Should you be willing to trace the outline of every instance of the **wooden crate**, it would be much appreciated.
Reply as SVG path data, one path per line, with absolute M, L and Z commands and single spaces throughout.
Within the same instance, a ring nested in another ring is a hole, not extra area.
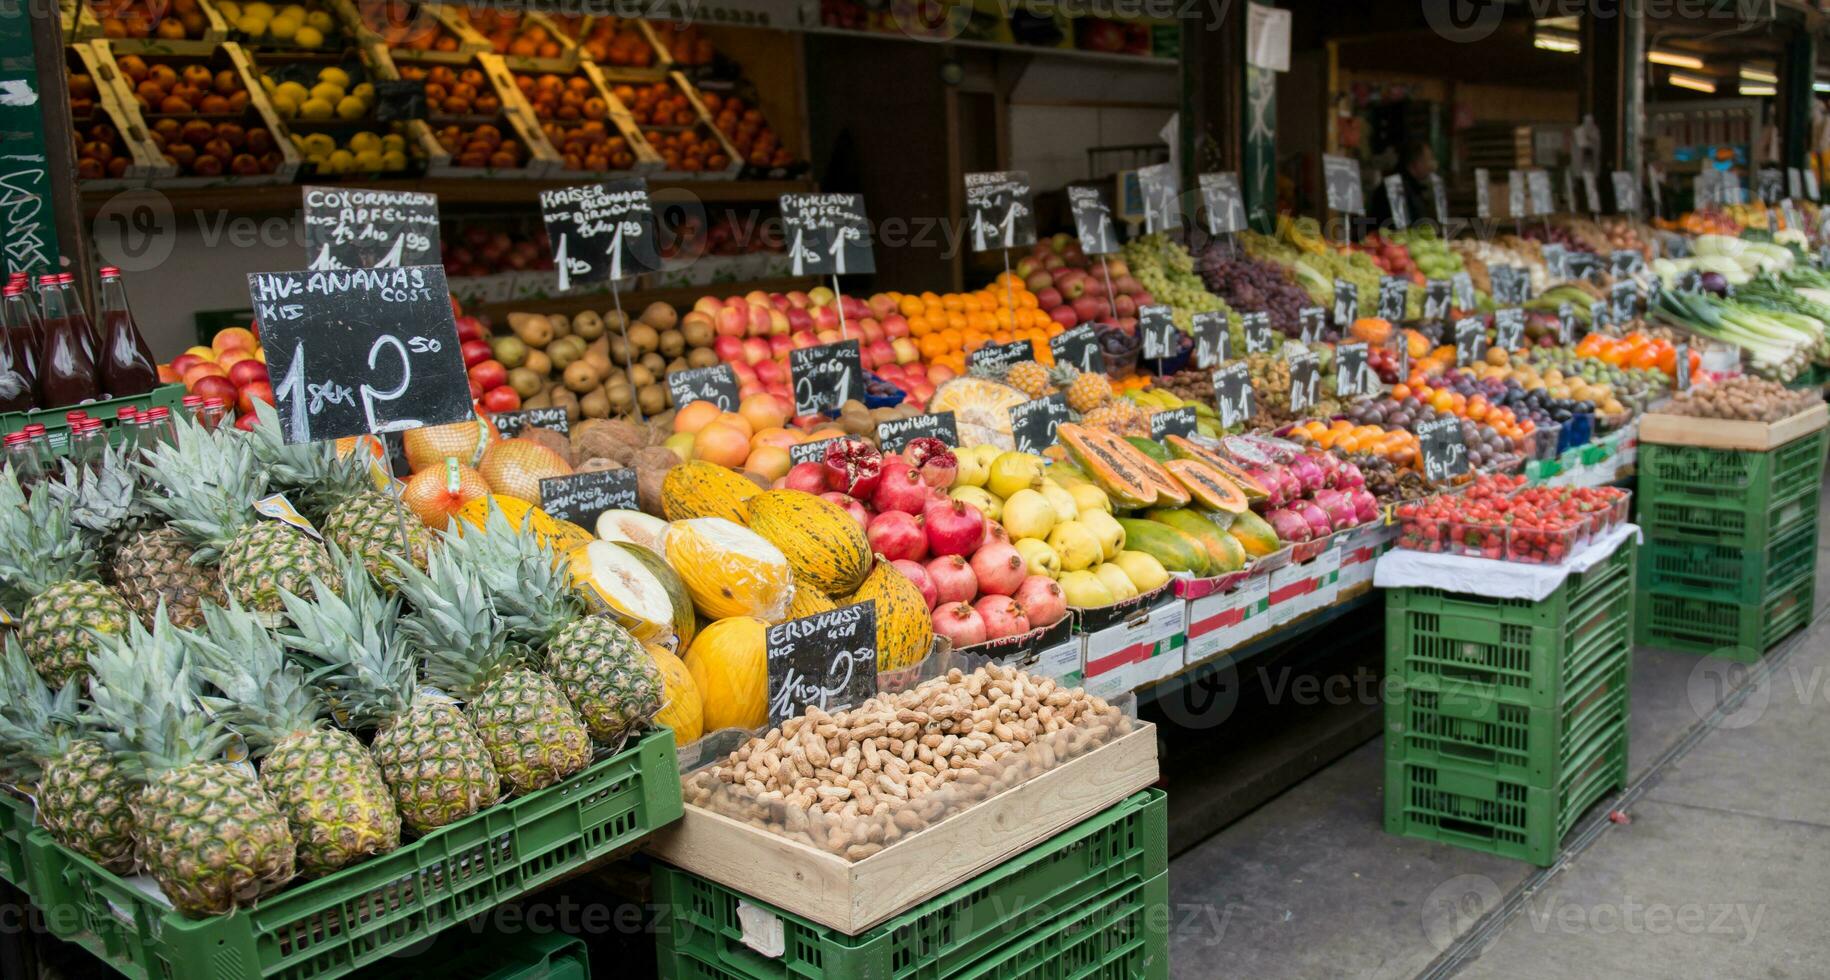
M 1639 442 L 1759 452 L 1764 452 L 1830 425 L 1830 405 L 1819 403 L 1802 412 L 1773 423 L 1749 421 L 1712 419 L 1656 413 L 1644 415 L 1640 422 Z
M 147 55 L 194 55 L 207 56 L 213 53 L 219 45 L 228 39 L 227 25 L 220 13 L 208 0 L 198 0 L 199 11 L 205 19 L 205 27 L 201 36 L 197 38 L 171 39 L 149 38 L 142 39 L 112 38 L 107 39 L 117 55 L 132 54 Z M 87 11 L 89 20 L 95 23 L 93 39 L 103 39 L 100 18 L 96 18 L 92 11 Z M 79 22 L 79 35 L 82 26 Z M 85 0 L 76 0 L 80 4 Z
M 651 177 L 673 180 L 716 180 L 733 179 L 741 172 L 744 162 L 728 139 L 717 128 L 693 84 L 679 71 L 668 72 L 660 81 L 643 82 L 628 80 L 617 82 L 615 73 L 604 71 L 603 76 L 616 102 L 628 111 L 625 103 L 614 97 L 614 89 L 619 85 L 647 86 L 657 84 L 666 85 L 670 91 L 685 98 L 695 119 L 687 126 L 671 125 L 644 126 L 630 114 L 633 126 L 644 143 L 653 153 L 656 168 Z M 728 162 L 722 168 L 693 171 L 668 168 L 660 149 L 649 136 L 650 132 L 666 133 L 689 129 L 703 138 L 711 140 L 721 147 Z
M 60 26 L 65 42 L 86 41 L 101 35 L 101 26 L 86 3 L 81 0 L 59 0 L 59 12 Z
M 452 50 L 422 50 L 391 40 L 364 20 L 360 0 L 330 0 L 330 4 L 359 45 L 377 44 L 389 50 L 395 61 L 455 65 L 468 65 L 477 54 L 490 52 L 491 46 L 487 39 L 478 34 L 458 17 L 438 4 L 424 4 L 416 7 L 416 16 L 427 18 L 444 34 L 456 40 L 456 47 Z
M 87 126 L 97 122 L 107 122 L 117 133 L 116 152 L 124 154 L 128 161 L 127 170 L 120 176 L 80 180 L 83 190 L 111 190 L 145 186 L 150 180 L 171 176 L 176 170 L 154 142 L 118 66 L 91 42 L 79 42 L 66 46 L 66 64 L 69 71 L 85 73 L 93 80 L 96 90 L 94 107 L 89 118 L 73 118 L 73 125 L 80 140 Z
M 473 56 L 475 67 L 482 71 L 501 103 L 501 109 L 490 122 L 502 129 L 504 137 L 518 140 L 527 150 L 527 160 L 523 167 L 508 169 L 460 166 L 438 140 L 437 133 L 448 121 L 429 116 L 422 145 L 428 152 L 428 175 L 438 177 L 458 177 L 500 180 L 523 180 L 546 177 L 558 162 L 557 155 L 541 133 L 530 107 L 522 96 L 502 57 L 486 53 Z
M 588 16 L 583 19 L 576 37 L 582 59 L 596 62 L 608 78 L 618 81 L 658 81 L 676 67 L 655 28 L 647 20 L 622 18 L 620 24 L 631 28 L 643 41 L 651 56 L 651 63 L 646 66 L 617 65 L 609 61 L 596 58 L 587 45 L 592 32 L 601 24 L 619 22 L 619 18 Z
M 682 820 L 652 836 L 644 847 L 660 859 L 809 920 L 855 935 L 998 864 L 1158 780 L 1156 728 L 1144 722 L 1129 733 L 950 817 L 873 855 L 856 862 L 689 803 Z

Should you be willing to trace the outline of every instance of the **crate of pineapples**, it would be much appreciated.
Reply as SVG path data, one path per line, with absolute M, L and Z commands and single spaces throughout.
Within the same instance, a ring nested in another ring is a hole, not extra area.
M 10 469 L 0 472 L 0 601 L 17 622 L 0 649 L 0 773 L 15 793 L 0 801 L 0 877 L 19 873 L 55 932 L 131 976 L 331 978 L 347 974 L 632 843 L 681 815 L 680 783 L 666 708 L 673 688 L 664 638 L 636 638 L 611 616 L 590 614 L 552 540 L 494 505 L 442 532 L 402 518 L 393 494 L 377 487 L 372 442 L 284 446 L 271 410 L 251 434 L 179 422 L 177 438 L 132 460 L 120 450 L 24 490 Z M 257 516 L 253 502 L 281 493 L 314 528 Z

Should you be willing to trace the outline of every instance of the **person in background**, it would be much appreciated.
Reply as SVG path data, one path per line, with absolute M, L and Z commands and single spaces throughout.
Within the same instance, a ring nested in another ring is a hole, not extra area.
M 1407 216 L 1412 223 L 1434 216 L 1429 179 L 1436 170 L 1436 160 L 1429 142 L 1421 140 L 1414 140 L 1405 144 L 1399 158 L 1397 174 L 1403 182 Z M 1386 191 L 1386 182 L 1382 179 L 1375 193 L 1373 204 L 1369 217 L 1380 225 L 1388 224 L 1393 218 L 1392 205 Z

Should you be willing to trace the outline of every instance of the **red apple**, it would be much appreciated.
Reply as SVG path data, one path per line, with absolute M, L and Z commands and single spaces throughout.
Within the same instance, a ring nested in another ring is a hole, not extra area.
M 748 307 L 747 316 L 747 336 L 752 337 L 761 337 L 766 336 L 770 333 L 772 324 L 771 315 L 773 308 L 766 303 L 760 304 L 752 304 Z
M 920 361 L 920 353 L 912 341 L 905 337 L 900 337 L 891 342 L 891 346 L 895 354 L 896 360 L 899 365 L 912 363 Z
M 240 430 L 246 432 L 252 432 L 258 421 L 257 416 L 251 413 L 245 413 L 237 416 L 234 423 L 235 427 Z
M 1039 308 L 1049 310 L 1062 305 L 1064 301 L 1061 293 L 1053 287 L 1052 283 L 1035 291 Z
M 274 395 L 271 387 L 266 381 L 259 381 L 244 386 L 240 389 L 237 401 L 237 406 L 240 412 L 251 415 L 254 411 L 253 404 L 256 400 L 264 402 L 270 405 L 274 403 Z
M 767 341 L 759 337 L 753 337 L 743 340 L 743 359 L 752 366 L 770 358 L 770 349 Z
M 812 305 L 811 300 L 806 292 L 795 290 L 787 293 L 786 296 L 791 307 L 804 310 Z
M 811 330 L 798 330 L 791 335 L 792 346 L 796 349 L 803 349 L 817 346 L 819 342 Z
M 790 333 L 792 323 L 784 311 L 772 308 L 769 311 L 769 326 L 768 333 L 771 337 L 778 336 L 785 336 Z
M 856 332 L 866 343 L 883 341 L 886 337 L 881 324 L 872 317 L 862 317 L 852 325 Z
M 174 357 L 170 363 L 172 371 L 181 377 L 192 367 L 200 363 L 207 363 L 199 355 L 185 353 Z
M 226 377 L 214 375 L 206 375 L 196 379 L 189 390 L 192 394 L 205 398 L 220 398 L 225 405 L 233 406 L 237 403 L 239 393 L 236 385 Z
M 911 331 L 907 320 L 899 314 L 892 314 L 882 319 L 885 336 L 891 340 L 910 336 Z
M 785 334 L 776 334 L 767 338 L 772 359 L 785 360 L 793 347 L 791 339 Z
M 767 384 L 779 381 L 786 377 L 788 372 L 781 362 L 772 359 L 762 361 L 756 364 L 754 368 L 756 378 L 762 383 Z
M 716 318 L 717 314 L 723 309 L 723 302 L 715 297 L 703 296 L 693 303 L 692 312 L 704 314 L 709 318 Z
M 735 337 L 721 333 L 713 340 L 712 349 L 721 362 L 730 363 L 742 357 L 743 341 Z
M 486 333 L 480 321 L 473 317 L 467 316 L 460 316 L 455 319 L 457 334 L 461 342 L 480 341 L 485 339 Z
M 748 310 L 740 305 L 734 305 L 721 308 L 716 315 L 715 325 L 717 334 L 722 337 L 742 338 L 746 333 L 749 325 Z
M 809 330 L 813 328 L 814 322 L 812 315 L 808 313 L 806 309 L 801 307 L 791 307 L 785 312 L 790 328 L 790 332 Z
M 733 372 L 740 382 L 757 382 L 758 377 L 754 368 L 743 360 L 742 347 L 740 342 L 737 354 L 727 362 L 731 364 Z
M 503 384 L 492 387 L 485 391 L 481 401 L 484 409 L 490 413 L 516 411 L 521 407 L 521 399 L 519 395 L 514 389 Z
M 469 375 L 483 387 L 486 397 L 490 390 L 507 384 L 507 368 L 494 358 L 487 358 L 469 367 Z
M 1071 307 L 1059 307 L 1049 312 L 1050 317 L 1065 328 L 1070 329 L 1078 324 L 1075 313 Z
M 491 359 L 493 355 L 492 349 L 488 343 L 480 340 L 462 342 L 461 349 L 466 368 L 473 367 L 483 361 Z
M 264 383 L 270 379 L 265 365 L 257 360 L 250 358 L 238 362 L 229 369 L 229 378 L 238 387 L 245 387 L 251 384 L 259 382 Z

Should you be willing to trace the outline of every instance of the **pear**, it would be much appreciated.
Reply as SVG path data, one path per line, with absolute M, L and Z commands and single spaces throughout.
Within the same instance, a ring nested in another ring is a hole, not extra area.
M 1064 572 L 1090 568 L 1099 563 L 1103 555 L 1100 538 L 1084 524 L 1078 521 L 1065 521 L 1056 524 L 1046 538 L 1048 544 L 1058 555 Z
M 1113 510 L 1110 498 L 1100 489 L 1089 482 L 1076 482 L 1065 485 L 1068 492 L 1075 501 L 1077 512 L 1083 515 L 1089 511 L 1096 510 L 1111 514 Z
M 1120 601 L 1135 597 L 1140 594 L 1136 586 L 1120 566 L 1112 563 L 1101 563 L 1093 568 L 1094 573 L 1112 592 L 1116 600 Z
M 1113 563 L 1122 569 L 1141 593 L 1151 591 L 1161 586 L 1169 580 L 1169 573 L 1155 557 L 1140 551 L 1122 550 L 1114 557 Z
M 1077 499 L 1061 485 L 1048 478 L 1044 477 L 1038 490 L 1046 497 L 1054 508 L 1059 520 L 1072 520 L 1078 516 L 1079 510 Z
M 1095 608 L 1108 606 L 1117 601 L 1108 586 L 1091 571 L 1080 570 L 1063 573 L 1059 581 L 1069 606 L 1076 608 Z
M 1086 510 L 1079 515 L 1078 522 L 1086 527 L 1094 534 L 1100 545 L 1101 559 L 1110 562 L 1125 545 L 1125 530 L 1111 514 L 1102 510 Z
M 1001 522 L 1004 502 L 991 494 L 979 485 L 957 485 L 947 494 L 951 499 L 958 500 L 976 507 L 988 521 Z M 964 466 L 965 453 L 958 457 Z
M 1020 490 L 1041 487 L 1043 469 L 1046 461 L 1043 457 L 1019 452 L 1002 452 L 990 464 L 986 487 L 990 492 L 1007 500 Z
M 1033 538 L 1014 539 L 1013 545 L 1026 562 L 1028 574 L 1059 578 L 1062 572 L 1060 557 L 1045 541 Z
M 1061 520 L 1050 501 L 1038 490 L 1025 488 L 1018 490 L 1006 499 L 999 519 L 1013 540 L 1028 538 L 1046 539 Z

